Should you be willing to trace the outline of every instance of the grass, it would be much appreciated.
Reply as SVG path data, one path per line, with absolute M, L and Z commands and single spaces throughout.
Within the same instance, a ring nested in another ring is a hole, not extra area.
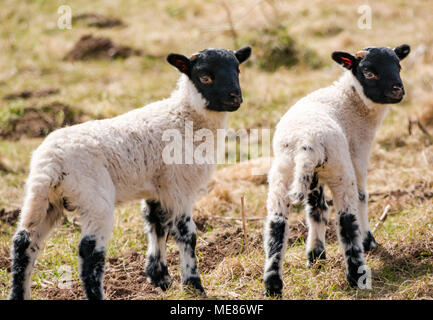
M 2 2 L 0 37 L 0 97 L 25 90 L 59 88 L 61 93 L 44 97 L 6 101 L 0 99 L 0 126 L 21 113 L 23 108 L 46 105 L 58 101 L 93 118 L 111 117 L 167 96 L 174 87 L 178 73 L 164 61 L 170 51 L 189 55 L 208 46 L 235 49 L 234 44 L 245 45 L 250 36 L 283 25 L 298 47 L 312 52 L 320 64 L 316 69 L 303 62 L 290 67 L 281 66 L 270 72 L 259 67 L 254 51 L 250 62 L 241 68 L 241 83 L 245 102 L 240 110 L 229 116 L 228 128 L 273 128 L 288 108 L 302 96 L 337 79 L 341 71 L 329 58 L 333 50 L 353 52 L 370 45 L 394 46 L 408 42 L 414 51 L 403 63 L 402 76 L 407 94 L 402 103 L 392 107 L 379 131 L 371 159 L 368 183 L 370 225 L 375 226 L 386 204 L 392 205 L 389 217 L 374 234 L 381 247 L 367 255 L 367 263 L 372 269 L 372 290 L 354 290 L 349 288 L 345 280 L 343 259 L 332 226 L 328 232 L 326 264 L 307 268 L 304 250 L 306 228 L 302 209 L 295 210 L 290 217 L 291 233 L 283 270 L 284 289 L 283 299 L 431 299 L 433 295 L 433 242 L 432 163 L 428 163 L 421 153 L 432 146 L 432 140 L 417 129 L 410 136 L 407 129 L 408 118 L 423 113 L 426 107 L 424 101 L 431 100 L 433 87 L 433 42 L 430 36 L 433 20 L 429 18 L 431 7 L 429 1 L 415 0 L 410 2 L 386 0 L 371 3 L 373 18 L 371 31 L 357 28 L 357 8 L 366 1 L 320 1 L 225 1 L 230 8 L 238 38 L 233 38 L 224 8 L 220 1 L 195 1 L 177 0 L 155 1 L 124 0 L 104 1 L 20 1 L 6 0 Z M 265 161 L 219 167 L 209 185 L 209 192 L 200 196 L 194 210 L 194 217 L 199 227 L 197 251 L 201 276 L 209 298 L 262 299 L 262 274 L 264 259 L 262 236 L 267 188 L 265 176 L 251 176 L 250 169 L 255 166 L 267 168 Z M 114 228 L 107 252 L 107 272 L 104 280 L 106 297 L 110 299 L 201 299 L 180 285 L 179 257 L 173 239 L 168 241 L 168 263 L 175 284 L 165 293 L 146 283 L 143 265 L 147 243 L 137 201 L 116 207 Z M 37 299 L 83 299 L 78 275 L 77 247 L 80 236 L 76 213 L 68 213 L 67 220 L 54 231 L 38 260 L 32 279 L 32 298 Z M 4 161 L 10 170 L 0 173 L 0 208 L 13 209 L 20 207 L 31 153 L 43 140 L 23 137 L 16 141 L 0 140 L 0 161 Z M 141 49 L 145 55 L 125 59 L 66 62 L 61 59 L 81 36 L 89 34 L 108 37 L 118 44 Z M 70 4 L 73 14 L 90 12 L 121 18 L 126 26 L 107 29 L 90 28 L 83 23 L 74 24 L 70 31 L 56 28 L 57 9 L 60 4 Z M 9 250 L 15 226 L 0 221 L 0 299 L 6 298 L 9 290 Z M 249 243 L 245 245 L 240 222 L 240 198 L 245 195 Z M 70 289 L 59 289 L 62 276 L 61 266 L 67 266 L 73 281 Z M 426 53 L 410 58 L 422 44 Z

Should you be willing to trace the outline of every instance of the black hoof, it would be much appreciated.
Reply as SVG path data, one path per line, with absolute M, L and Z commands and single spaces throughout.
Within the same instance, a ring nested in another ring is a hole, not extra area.
M 322 247 L 317 247 L 307 253 L 308 263 L 307 261 L 307 266 L 312 266 L 316 261 L 321 260 L 326 260 L 326 253 L 324 248 Z
M 362 279 L 360 283 L 360 279 L 363 275 L 364 277 L 365 272 L 361 272 L 360 267 L 363 265 L 360 265 L 356 267 L 349 268 L 350 272 L 348 272 L 347 277 L 348 285 L 349 283 L 350 287 L 357 289 L 358 288 L 363 288 L 359 286 L 363 286 Z
M 184 285 L 192 288 L 197 291 L 200 295 L 206 295 L 205 291 L 201 283 L 201 281 L 199 277 L 190 277 L 184 281 L 183 284 Z
M 369 231 L 367 234 L 366 238 L 363 241 L 363 246 L 364 252 L 367 252 L 376 248 L 377 248 L 377 243 L 371 232 Z
M 282 292 L 283 284 L 282 280 L 278 274 L 273 274 L 271 275 L 265 279 L 265 289 L 264 295 L 270 297 L 280 297 L 282 296 Z
M 152 284 L 161 288 L 164 292 L 172 285 L 172 281 L 169 275 L 167 266 L 153 257 L 151 256 L 146 267 L 147 281 Z

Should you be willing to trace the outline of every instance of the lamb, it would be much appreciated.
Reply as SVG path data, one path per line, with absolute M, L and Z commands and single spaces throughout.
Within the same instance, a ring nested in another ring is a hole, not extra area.
M 368 196 L 366 189 L 366 182 L 369 156 L 376 132 L 388 110 L 387 104 L 399 103 L 405 94 L 400 75 L 400 61 L 410 53 L 410 47 L 405 44 L 392 49 L 383 47 L 367 47 L 354 55 L 344 52 L 333 52 L 332 58 L 346 69 L 340 79 L 331 86 L 317 90 L 298 101 L 282 118 L 276 128 L 273 140 L 274 160 L 268 176 L 269 184 L 264 240 L 266 259 L 264 270 L 264 281 L 267 295 L 281 295 L 283 286 L 282 277 L 282 269 L 288 234 L 287 216 L 292 205 L 303 202 L 306 210 L 306 218 L 309 230 L 306 246 L 308 265 L 319 259 L 326 259 L 325 248 L 325 234 L 329 216 L 328 207 L 324 196 L 323 185 L 327 184 L 331 191 L 337 215 L 337 234 L 345 257 L 347 281 L 353 287 L 363 282 L 367 271 L 364 260 L 364 252 L 374 249 L 377 245 L 369 227 L 367 212 Z
M 79 270 L 85 293 L 88 299 L 103 299 L 103 280 L 106 248 L 113 226 L 113 212 L 116 204 L 135 199 L 142 199 L 143 212 L 147 226 L 148 244 L 145 267 L 148 281 L 166 291 L 171 283 L 166 260 L 166 241 L 170 232 L 179 246 L 183 284 L 190 286 L 204 294 L 196 263 L 195 247 L 196 243 L 196 228 L 192 218 L 192 210 L 196 194 L 207 182 L 214 168 L 213 163 L 195 164 L 166 164 L 163 160 L 164 141 L 163 136 L 167 130 L 177 130 L 183 137 L 186 125 L 192 126 L 195 131 L 205 128 L 215 133 L 217 129 L 224 128 L 228 112 L 236 111 L 242 103 L 242 95 L 239 83 L 239 65 L 250 57 L 251 47 L 244 47 L 236 51 L 221 49 L 206 49 L 189 58 L 179 54 L 168 54 L 167 61 L 181 72 L 177 88 L 170 97 L 111 119 L 98 120 L 60 129 L 50 134 L 32 155 L 30 171 L 26 184 L 26 193 L 17 231 L 13 238 L 11 285 L 10 299 L 30 299 L 30 279 L 34 263 L 45 239 L 63 213 L 63 209 L 76 210 L 80 215 L 82 236 L 79 246 Z

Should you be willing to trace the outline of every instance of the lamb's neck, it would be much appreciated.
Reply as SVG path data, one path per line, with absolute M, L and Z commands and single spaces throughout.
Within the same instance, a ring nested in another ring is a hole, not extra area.
M 377 130 L 380 126 L 384 117 L 387 113 L 389 106 L 384 104 L 375 103 L 365 95 L 362 86 L 352 73 L 351 71 L 346 71 L 338 81 L 336 85 L 342 89 L 347 102 L 344 106 L 357 115 L 361 119 L 365 121 L 368 126 Z
M 173 105 L 179 106 L 187 119 L 193 122 L 194 128 L 197 129 L 205 128 L 213 130 L 226 128 L 227 112 L 219 112 L 206 109 L 207 102 L 197 90 L 193 84 L 186 75 L 182 74 L 178 82 L 176 90 L 172 94 L 170 98 L 173 100 Z

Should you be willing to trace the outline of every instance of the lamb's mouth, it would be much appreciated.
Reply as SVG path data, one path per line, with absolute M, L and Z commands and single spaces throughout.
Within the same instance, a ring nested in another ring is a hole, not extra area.
M 225 111 L 235 111 L 239 108 L 241 104 L 240 103 L 232 102 L 222 102 L 222 104 L 224 108 Z

